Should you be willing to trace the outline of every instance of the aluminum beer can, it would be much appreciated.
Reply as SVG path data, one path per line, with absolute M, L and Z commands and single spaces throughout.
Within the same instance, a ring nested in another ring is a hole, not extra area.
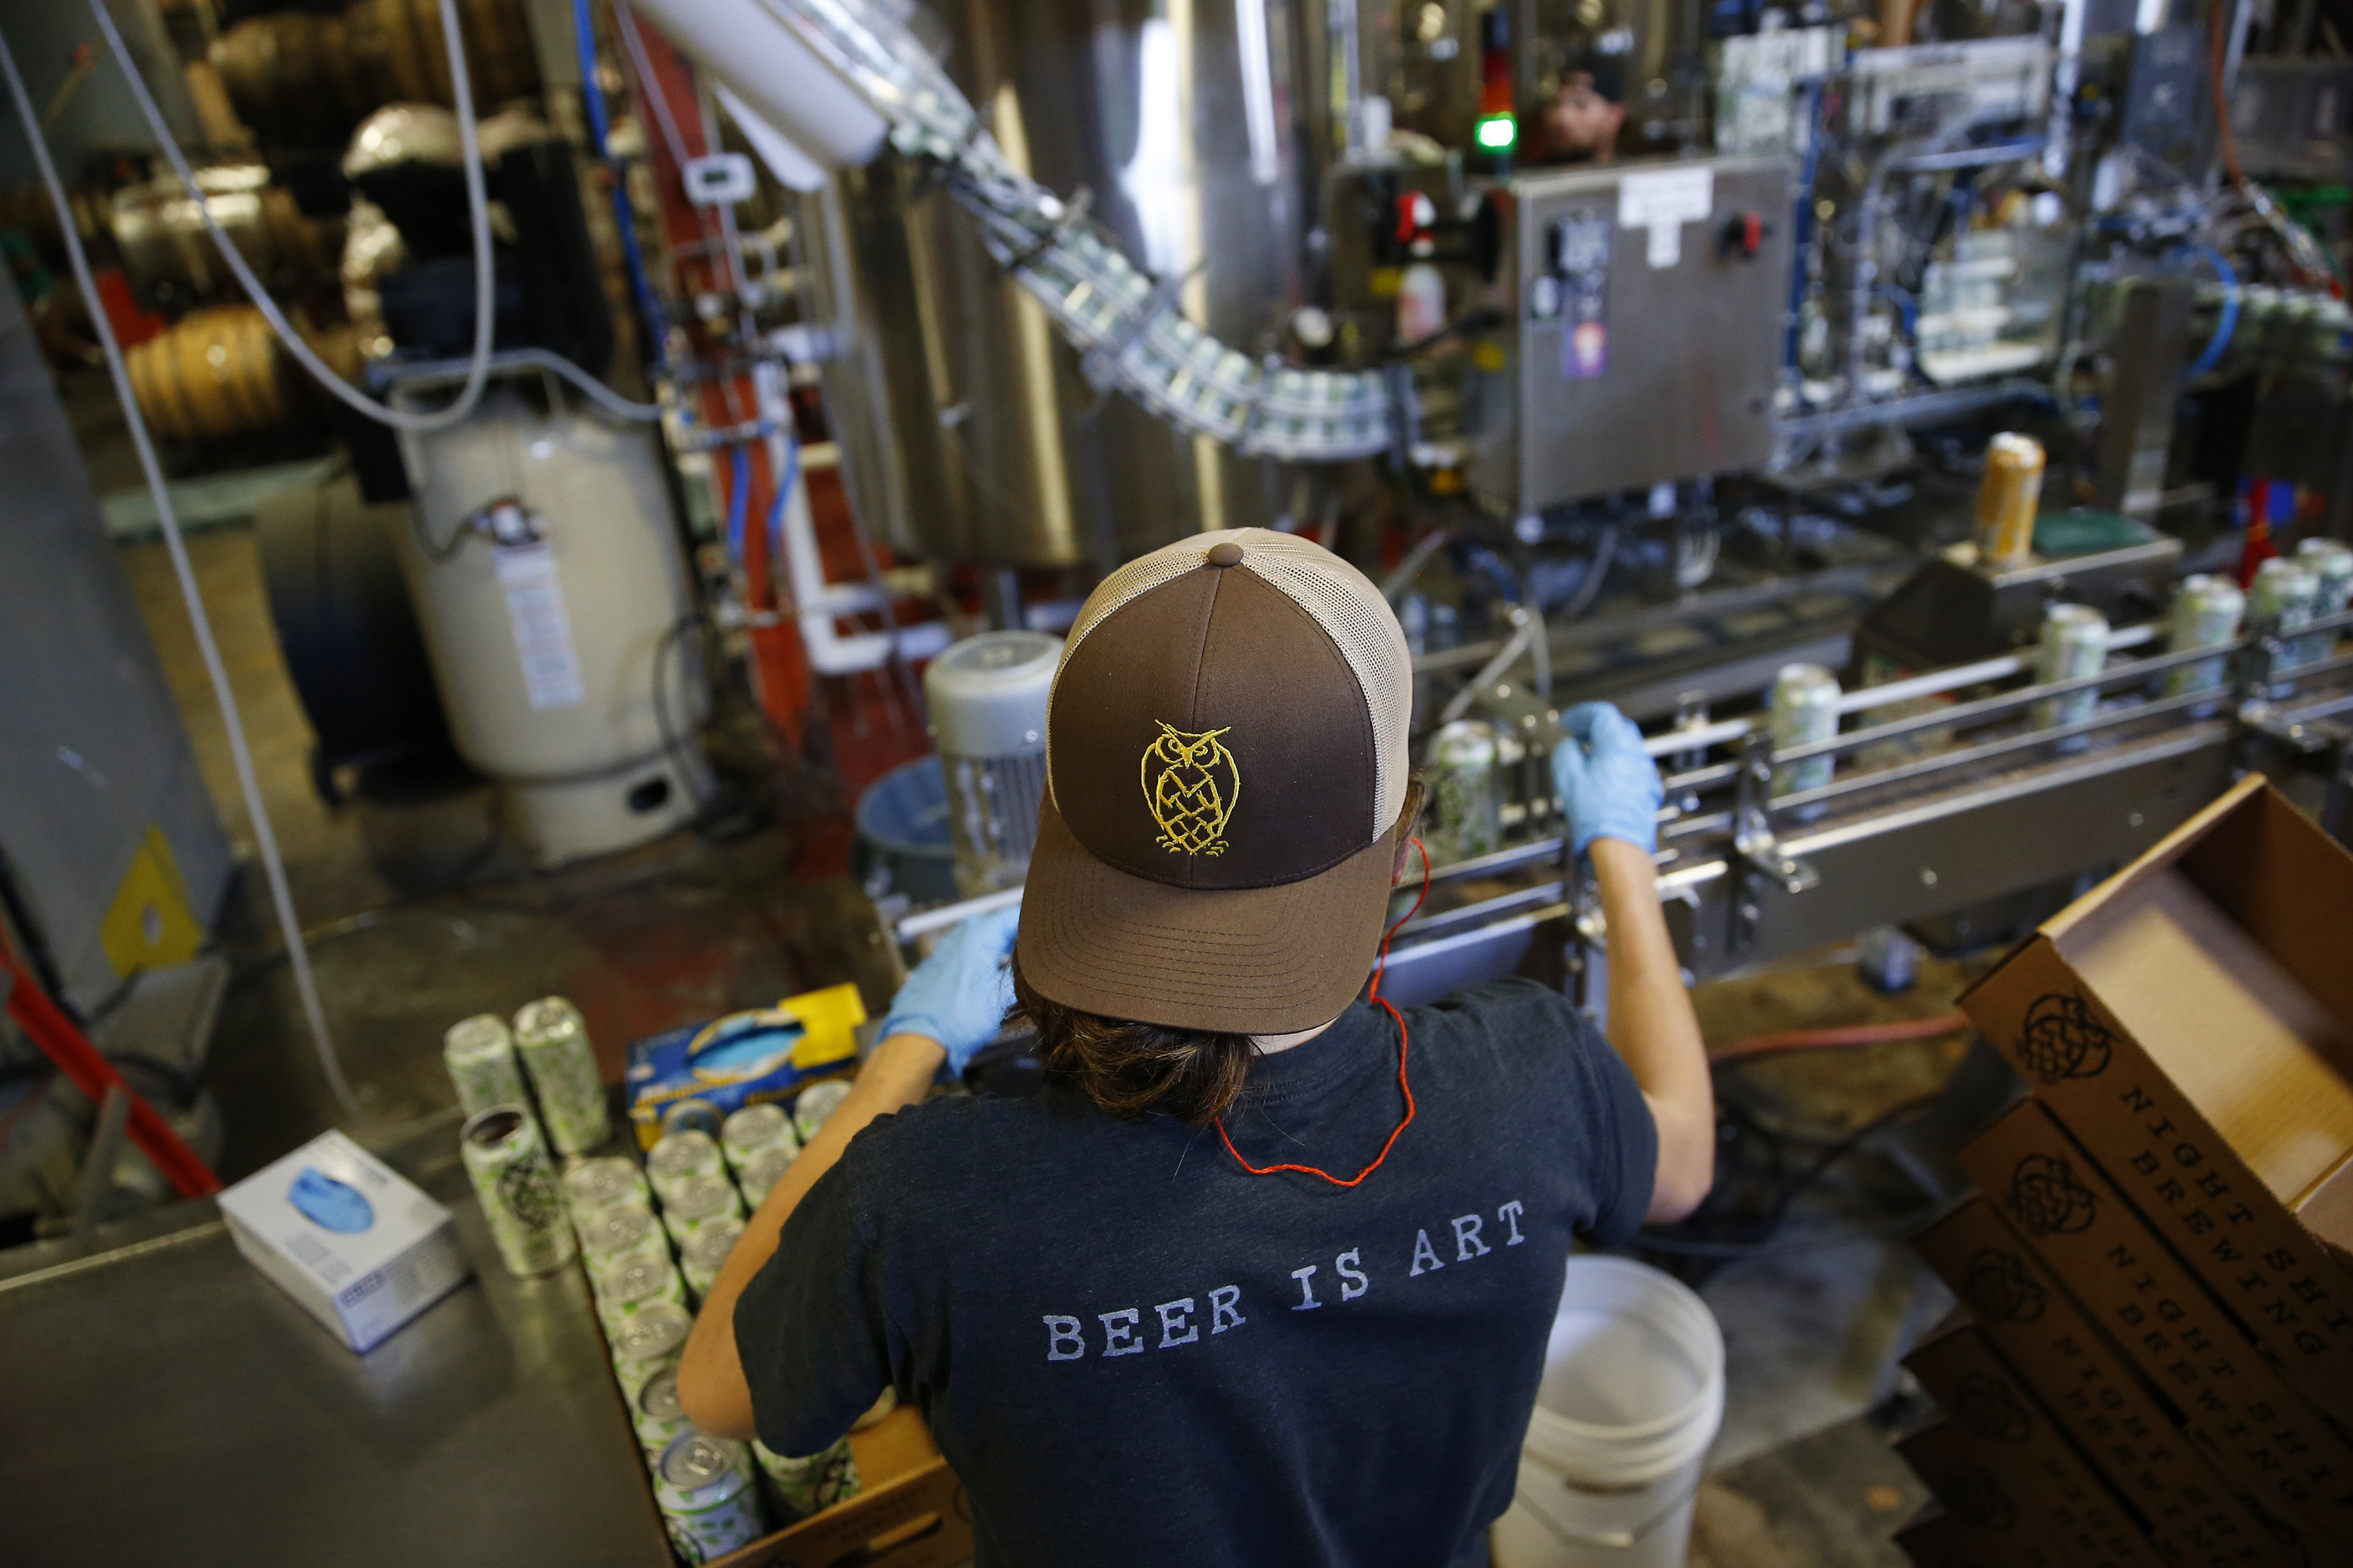
M 677 1369 L 674 1364 L 656 1369 L 638 1388 L 629 1404 L 633 1431 L 649 1464 L 657 1463 L 670 1443 L 698 1431 L 684 1415 L 676 1386 Z
M 2269 620 L 2274 633 L 2284 637 L 2281 663 L 2302 662 L 2302 648 L 2306 640 L 2288 636 L 2315 617 L 2320 592 L 2320 577 L 2305 563 L 2285 558 L 2273 558 L 2261 563 L 2253 581 L 2246 604 L 2249 620 Z M 2291 684 L 2280 682 L 2270 689 L 2274 698 L 2287 695 Z
M 605 1089 L 581 1016 L 565 998 L 552 995 L 525 1005 L 514 1016 L 514 1045 L 536 1092 L 551 1141 L 559 1154 L 580 1155 L 606 1142 L 611 1129 Z
M 860 1474 L 846 1436 L 816 1455 L 797 1458 L 779 1455 L 756 1440 L 752 1446 L 752 1454 L 773 1484 L 782 1508 L 801 1519 L 858 1495 L 861 1489 Z
M 594 1279 L 595 1296 L 610 1334 L 620 1332 L 634 1314 L 658 1302 L 670 1302 L 685 1311 L 688 1302 L 682 1279 L 666 1255 L 659 1258 L 634 1252 L 606 1267 Z
M 2035 680 L 2045 683 L 2096 674 L 2105 668 L 2109 633 L 2108 622 L 2099 612 L 2086 605 L 2055 603 L 2046 605 L 2035 661 Z M 2099 690 L 2089 688 L 2035 704 L 2034 728 L 2046 729 L 2085 721 L 2097 715 Z M 2086 737 L 2074 737 L 2063 743 L 2067 749 L 2077 749 L 2088 742 Z
M 626 1202 L 650 1203 L 650 1190 L 635 1161 L 623 1156 L 602 1156 L 572 1161 L 562 1169 L 561 1184 L 566 1204 L 576 1221 L 597 1210 Z
M 445 1033 L 444 1061 L 465 1116 L 471 1117 L 495 1106 L 529 1106 L 530 1100 L 507 1023 L 494 1015 L 484 1014 L 460 1020 Z
M 1838 733 L 1841 689 L 1831 671 L 1818 664 L 1792 663 L 1780 667 L 1768 694 L 1768 719 L 1770 734 L 1777 751 L 1830 739 Z M 1778 795 L 1818 788 L 1831 782 L 1836 758 L 1825 755 L 1777 769 L 1772 793 Z
M 577 1245 L 564 1206 L 554 1166 L 535 1122 L 522 1105 L 496 1106 L 471 1116 L 460 1131 L 460 1155 L 480 1199 L 485 1217 L 507 1268 L 517 1276 L 543 1275 L 572 1260 Z
M 672 1188 L 660 1216 L 672 1240 L 683 1254 L 702 1226 L 722 1219 L 739 1220 L 743 1217 L 742 1202 L 733 1185 L 723 1175 L 701 1175 Z
M 752 1157 L 767 1148 L 782 1146 L 791 1152 L 798 1144 L 790 1119 L 782 1107 L 769 1101 L 744 1107 L 730 1115 L 721 1128 L 719 1142 L 728 1167 L 739 1177 Z
M 739 1171 L 738 1181 L 743 1198 L 748 1208 L 756 1209 L 784 1173 L 793 1159 L 793 1152 L 778 1145 L 762 1151 L 752 1156 Z
M 1975 537 L 1980 563 L 1991 567 L 2016 565 L 2031 556 L 2045 463 L 2045 450 L 2038 440 L 2020 433 L 2001 433 L 1992 437 L 1986 453 L 1984 474 L 1978 498 Z
M 2169 614 L 2168 651 L 2176 653 L 2227 642 L 2238 634 L 2244 605 L 2244 596 L 2235 584 L 2223 577 L 2201 574 L 2186 577 L 2178 585 Z M 2164 691 L 2169 696 L 2221 689 L 2228 680 L 2226 660 L 2219 658 L 2176 667 L 2165 672 Z
M 825 1121 L 849 1096 L 851 1087 L 847 1079 L 832 1079 L 815 1083 L 803 1089 L 795 1103 L 793 1113 L 795 1130 L 803 1146 L 815 1136 Z
M 2316 587 L 2313 616 L 2318 618 L 2344 613 L 2353 596 L 2353 548 L 2334 540 L 2315 538 L 2302 541 L 2293 559 L 2314 574 Z M 2329 657 L 2343 633 L 2327 631 L 2302 639 L 2297 663 L 2311 663 Z
M 709 1294 L 734 1246 L 744 1234 L 744 1226 L 742 1220 L 723 1216 L 707 1220 L 697 1226 L 681 1252 L 680 1269 L 688 1289 L 698 1302 Z
M 672 1303 L 656 1301 L 642 1307 L 611 1334 L 611 1359 L 626 1402 L 634 1413 L 640 1392 L 656 1374 L 678 1365 L 692 1322 L 689 1312 Z
M 1439 830 L 1450 859 L 1466 859 L 1491 852 L 1500 846 L 1502 835 L 1498 748 L 1494 728 L 1482 721 L 1456 720 L 1440 728 L 1430 746 L 1430 793 Z
M 638 1201 L 615 1204 L 575 1220 L 582 1250 L 593 1276 L 629 1256 L 642 1255 L 661 1258 L 669 1257 L 666 1235 L 649 1205 Z
M 710 1135 L 691 1129 L 666 1134 L 654 1144 L 646 1160 L 646 1173 L 656 1194 L 668 1205 L 674 1191 L 687 1182 L 704 1176 L 724 1177 L 725 1168 L 716 1141 Z
M 721 1130 L 723 1121 L 718 1107 L 708 1100 L 698 1097 L 689 1097 L 675 1101 L 664 1108 L 660 1114 L 659 1127 L 662 1136 L 691 1130 L 716 1139 Z
M 757 1497 L 746 1467 L 727 1446 L 695 1431 L 673 1438 L 662 1450 L 653 1468 L 656 1500 L 674 1548 L 686 1563 L 702 1563 L 725 1555 L 754 1542 L 765 1531 Z

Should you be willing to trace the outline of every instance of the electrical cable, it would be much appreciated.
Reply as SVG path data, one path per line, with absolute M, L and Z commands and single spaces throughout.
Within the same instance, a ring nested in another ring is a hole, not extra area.
M 2214 332 L 2205 347 L 2184 374 L 2185 382 L 2195 383 L 2215 367 L 2231 343 L 2240 314 L 2241 292 L 2237 275 L 2219 248 L 2195 240 L 2185 247 L 2190 254 L 2207 262 L 2217 273 L 2222 287 L 2221 310 Z
M 343 1110 L 359 1122 L 372 1121 L 343 1071 L 302 939 L 284 867 L 235 695 L 191 563 L 152 437 L 132 391 L 124 353 L 104 310 L 92 310 L 91 319 L 147 484 L 208 681 L 222 715 L 239 790 L 252 826 L 305 1022 L 329 1089 Z M 100 299 L 69 203 L 12 52 L 0 37 L 0 65 L 56 215 L 77 285 L 90 301 Z M 109 37 L 120 47 L 120 37 L 101 8 L 98 11 Z
M 1745 1037 L 1707 1054 L 1711 1067 L 1771 1056 L 1821 1050 L 1855 1048 L 1871 1045 L 1936 1037 L 1973 1026 L 1967 1013 L 1957 1012 L 1927 1017 L 1868 1024 L 1783 1031 Z
M 438 411 L 421 414 L 378 403 L 345 382 L 297 331 L 216 219 L 182 148 L 178 145 L 103 0 L 87 2 L 160 149 L 164 153 L 225 262 L 290 353 L 322 388 L 364 416 L 396 429 L 422 433 L 449 428 L 471 415 L 486 385 L 492 350 L 495 297 L 491 239 L 486 184 L 456 0 L 438 0 L 460 138 L 469 213 L 472 226 L 476 300 L 474 340 L 467 379 L 456 400 Z M 27 133 L 37 141 L 40 135 L 28 120 Z

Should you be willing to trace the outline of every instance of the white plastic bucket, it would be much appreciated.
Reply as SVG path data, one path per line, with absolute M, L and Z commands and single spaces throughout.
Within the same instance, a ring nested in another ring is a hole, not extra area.
M 1514 1501 L 1492 1531 L 1493 1568 L 1680 1568 L 1685 1561 L 1702 1461 L 1722 1421 L 1725 1389 L 1725 1352 L 1721 1330 L 1701 1298 L 1675 1279 L 1647 1266 L 1611 1256 L 1572 1257 L 1522 1456 Z

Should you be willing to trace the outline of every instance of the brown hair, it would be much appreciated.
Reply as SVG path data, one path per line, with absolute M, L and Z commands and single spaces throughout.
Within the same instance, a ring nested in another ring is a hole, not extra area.
M 1010 970 L 1017 1003 L 1008 1018 L 1036 1030 L 1039 1054 L 1048 1073 L 1073 1083 L 1105 1112 L 1124 1119 L 1158 1112 L 1194 1124 L 1206 1124 L 1229 1109 L 1244 1087 L 1256 1046 L 1250 1034 L 1186 1030 L 1089 1014 L 1051 1000 L 1035 990 L 1023 974 L 1017 953 Z M 1414 831 L 1425 802 L 1424 785 L 1410 781 L 1392 842 L 1402 846 Z

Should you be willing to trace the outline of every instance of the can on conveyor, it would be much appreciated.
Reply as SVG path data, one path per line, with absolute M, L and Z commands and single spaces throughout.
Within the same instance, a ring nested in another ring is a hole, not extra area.
M 619 1332 L 634 1313 L 658 1302 L 671 1302 L 684 1311 L 688 1304 L 683 1280 L 667 1256 L 658 1257 L 634 1252 L 604 1268 L 593 1279 L 597 1304 L 610 1332 Z
M 743 1216 L 742 1202 L 733 1185 L 723 1175 L 700 1175 L 672 1188 L 662 1212 L 662 1221 L 672 1240 L 683 1254 L 702 1226 L 721 1219 L 740 1220 Z
M 1778 672 L 1768 695 L 1768 730 L 1777 751 L 1830 739 L 1838 734 L 1841 689 L 1831 670 L 1815 663 L 1785 664 Z M 1824 755 L 1777 769 L 1772 792 L 1776 796 L 1820 787 L 1830 783 L 1835 771 L 1835 757 Z
M 1980 564 L 1996 567 L 2020 564 L 2031 557 L 2045 464 L 2045 449 L 2036 438 L 2017 433 L 1995 435 L 1988 445 L 1978 507 L 1975 538 Z
M 2353 596 L 2353 548 L 2332 539 L 2308 538 L 2300 543 L 2293 560 L 2311 573 L 2316 580 L 2314 619 L 2344 613 Z M 2295 662 L 2308 663 L 2330 657 L 2343 632 L 2319 633 L 2302 640 Z
M 697 1226 L 681 1250 L 680 1267 L 685 1284 L 698 1303 L 709 1293 L 744 1228 L 742 1220 L 723 1216 L 706 1220 Z
M 630 1405 L 633 1429 L 649 1464 L 658 1462 L 663 1451 L 678 1438 L 698 1432 L 684 1415 L 676 1385 L 677 1373 L 675 1364 L 657 1369 L 639 1387 Z
M 655 1497 L 674 1548 L 687 1563 L 703 1563 L 749 1544 L 764 1532 L 758 1500 L 745 1467 L 722 1444 L 700 1433 L 690 1432 L 669 1442 L 653 1467 Z
M 529 1098 L 508 1025 L 495 1015 L 482 1014 L 459 1021 L 445 1033 L 444 1061 L 465 1116 L 471 1117 L 495 1106 L 529 1106 Z
M 667 1205 L 674 1191 L 687 1182 L 704 1176 L 725 1177 L 725 1167 L 717 1144 L 712 1136 L 692 1129 L 664 1134 L 648 1153 L 645 1172 L 656 1194 Z
M 1489 853 L 1501 845 L 1501 795 L 1495 729 L 1482 721 L 1463 719 L 1441 726 L 1430 742 L 1429 788 L 1444 859 L 1461 860 Z
M 774 1146 L 753 1155 L 740 1170 L 738 1179 L 743 1197 L 747 1208 L 755 1209 L 762 1204 L 792 1161 L 794 1152 L 781 1146 Z
M 471 1117 L 460 1130 L 460 1155 L 482 1205 L 483 1215 L 508 1269 L 518 1277 L 547 1273 L 574 1258 L 576 1244 L 560 1194 L 554 1165 L 528 1110 L 519 1105 L 491 1107 Z
M 563 1168 L 561 1183 L 565 1199 L 577 1224 L 595 1211 L 625 1202 L 650 1203 L 650 1190 L 634 1161 L 623 1156 L 601 1156 L 573 1161 Z
M 859 1494 L 862 1484 L 856 1460 L 846 1437 L 816 1455 L 797 1458 L 782 1456 L 755 1441 L 752 1446 L 753 1455 L 774 1486 L 782 1508 L 801 1519 Z
M 579 1155 L 605 1142 L 611 1130 L 606 1092 L 581 1015 L 565 998 L 552 995 L 525 1005 L 514 1016 L 514 1045 L 536 1093 L 549 1137 L 558 1153 Z
M 2109 631 L 2108 620 L 2096 610 L 2083 605 L 2054 603 L 2046 605 L 2035 661 L 2035 679 L 2040 684 L 2098 674 L 2105 666 Z M 2034 704 L 2034 728 L 2048 729 L 2086 721 L 2096 716 L 2100 695 L 2097 688 L 2087 688 Z M 2078 736 L 2061 742 L 2062 749 L 2074 750 L 2088 744 L 2088 738 Z
M 851 1087 L 847 1079 L 833 1079 L 819 1081 L 803 1089 L 795 1103 L 793 1118 L 798 1140 L 804 1145 L 815 1136 L 825 1121 L 849 1096 Z
M 643 1255 L 666 1259 L 669 1254 L 666 1234 L 649 1205 L 641 1202 L 628 1201 L 617 1203 L 575 1220 L 582 1252 L 587 1260 L 592 1277 L 628 1256 Z
M 730 1115 L 723 1125 L 718 1140 L 727 1165 L 739 1178 L 751 1158 L 767 1148 L 781 1146 L 790 1152 L 797 1149 L 797 1140 L 789 1119 L 782 1107 L 770 1101 L 744 1107 Z
M 2284 639 L 2280 657 L 2281 663 L 2300 662 L 2302 640 L 2290 636 L 2316 616 L 2320 589 L 2319 576 L 2306 564 L 2284 557 L 2263 561 L 2257 569 L 2247 597 L 2246 609 L 2249 621 L 2268 623 L 2274 635 Z M 2270 695 L 2275 698 L 2288 695 L 2293 684 L 2283 681 L 2271 687 Z
M 2244 596 L 2235 584 L 2224 577 L 2200 574 L 2183 578 L 2178 586 L 2169 612 L 2168 651 L 2177 653 L 2227 642 L 2238 634 L 2244 605 Z M 2228 682 L 2227 660 L 2220 657 L 2180 666 L 2166 671 L 2163 689 L 2168 697 L 2223 688 Z
M 634 1411 L 640 1391 L 655 1374 L 677 1365 L 691 1326 L 691 1318 L 685 1310 L 669 1302 L 652 1302 L 630 1316 L 611 1337 L 611 1360 L 625 1399 Z

